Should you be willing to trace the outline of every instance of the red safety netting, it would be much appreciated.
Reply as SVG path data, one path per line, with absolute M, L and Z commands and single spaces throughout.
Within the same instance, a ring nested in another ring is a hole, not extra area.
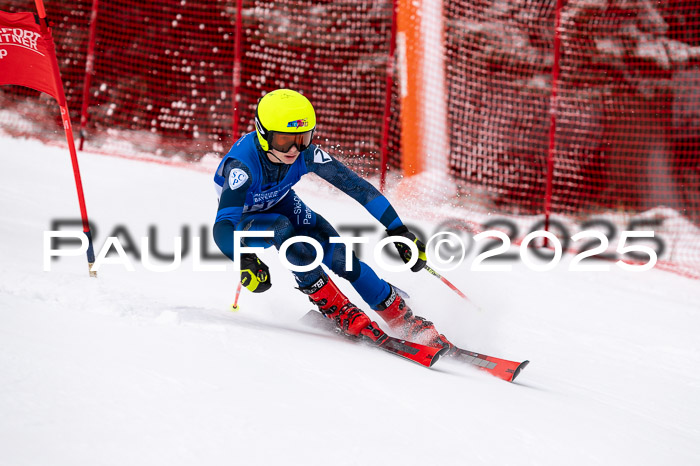
M 386 90 L 385 79 L 387 72 L 391 29 L 392 1 L 345 0 L 339 1 L 315 1 L 285 0 L 272 3 L 267 1 L 256 0 L 251 2 L 244 2 L 242 52 L 242 78 L 240 96 L 240 127 L 243 132 L 254 130 L 251 118 L 256 102 L 265 92 L 276 88 L 289 87 L 304 93 L 316 106 L 318 125 L 316 141 L 337 155 L 353 156 L 355 168 L 378 168 L 377 160 L 380 150 Z
M 508 2 L 488 1 L 458 1 L 445 3 L 449 129 L 451 149 L 450 168 L 462 193 L 468 193 L 472 208 L 514 214 L 543 214 L 549 205 L 553 216 L 559 214 L 584 222 L 598 215 L 617 215 L 616 222 L 624 229 L 655 229 L 665 244 L 659 257 L 700 270 L 700 24 L 700 3 L 693 1 L 620 0 L 601 2 L 579 1 L 562 2 L 559 16 L 556 1 L 521 0 Z M 552 162 L 551 197 L 547 189 L 548 160 Z M 553 111 L 555 130 L 551 132 L 550 111 Z M 558 15 L 560 23 L 558 34 L 554 26 Z
M 316 142 L 339 155 L 352 156 L 356 167 L 377 169 L 382 133 L 393 3 L 353 0 L 326 2 L 296 1 L 280 2 L 242 1 L 240 57 L 241 75 L 236 129 L 238 134 L 233 135 L 234 125 L 233 71 L 236 53 L 237 2 L 219 0 L 142 2 L 130 0 L 104 0 L 98 3 L 94 71 L 89 96 L 89 122 L 87 126 L 87 147 L 111 150 L 133 150 L 167 155 L 173 153 L 196 160 L 206 153 L 224 154 L 238 135 L 253 130 L 252 117 L 255 104 L 266 92 L 279 87 L 290 87 L 302 92 L 318 104 L 319 122 Z M 79 122 L 88 42 L 88 23 L 93 2 L 84 0 L 80 2 L 46 4 L 58 46 L 58 54 L 74 125 Z M 37 92 L 5 88 L 0 95 L 7 109 L 11 106 L 35 122 L 45 121 L 36 105 Z M 33 2 L 0 2 L 0 9 L 7 11 L 33 10 Z M 35 96 L 30 106 L 10 99 L 17 95 Z M 47 128 L 34 128 L 46 137 Z
M 93 78 L 90 88 L 86 147 L 111 150 L 129 150 L 167 155 L 173 152 L 195 160 L 208 152 L 225 151 L 231 139 L 233 39 L 232 24 L 235 20 L 225 2 L 158 2 L 102 1 L 98 5 Z M 92 5 L 91 1 L 47 4 L 58 47 L 58 55 L 74 126 L 79 123 L 88 44 L 88 26 Z M 21 109 L 28 113 L 32 108 L 24 105 Z

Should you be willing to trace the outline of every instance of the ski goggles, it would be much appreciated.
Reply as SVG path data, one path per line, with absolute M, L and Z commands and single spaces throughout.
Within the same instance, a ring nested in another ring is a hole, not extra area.
M 271 148 L 283 153 L 289 152 L 292 147 L 296 147 L 300 153 L 301 152 L 308 148 L 312 141 L 314 130 L 301 133 L 287 133 L 272 131 L 270 131 L 268 142 Z

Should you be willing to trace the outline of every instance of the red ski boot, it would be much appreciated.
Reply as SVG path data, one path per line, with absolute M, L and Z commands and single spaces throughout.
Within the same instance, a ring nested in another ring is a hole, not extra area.
M 422 317 L 414 315 L 412 311 L 403 298 L 399 295 L 394 287 L 390 285 L 391 291 L 388 297 L 374 309 L 387 323 L 392 330 L 397 332 L 403 339 L 430 346 L 448 348 L 448 353 L 455 346 L 449 342 L 444 335 L 438 333 L 432 322 L 426 320 Z
M 310 300 L 318 306 L 320 311 L 327 317 L 335 321 L 337 328 L 347 335 L 366 338 L 376 343 L 386 338 L 386 334 L 363 312 L 350 302 L 348 298 L 341 292 L 329 277 L 326 275 L 307 288 L 299 288 L 302 292 L 308 295 Z

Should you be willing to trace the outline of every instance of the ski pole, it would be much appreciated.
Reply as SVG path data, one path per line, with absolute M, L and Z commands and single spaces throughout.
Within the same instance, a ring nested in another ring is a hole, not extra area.
M 239 280 L 237 288 L 234 302 L 231 307 L 232 312 L 236 312 L 239 310 L 238 301 L 242 287 L 242 284 Z
M 461 297 L 471 304 L 474 304 L 470 299 L 455 286 L 445 278 L 437 272 L 427 265 L 425 267 L 426 271 L 438 278 Z

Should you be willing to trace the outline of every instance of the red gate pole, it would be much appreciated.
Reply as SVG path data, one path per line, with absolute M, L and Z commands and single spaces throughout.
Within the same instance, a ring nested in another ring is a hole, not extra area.
M 95 260 L 92 238 L 90 230 L 79 168 L 70 117 L 57 59 L 53 42 L 49 41 L 51 60 L 55 83 L 58 93 L 60 109 L 67 141 L 70 153 L 79 203 L 83 227 L 83 231 L 88 240 L 87 258 L 91 277 L 97 277 L 96 272 L 92 271 L 92 266 Z M 35 2 L 40 19 L 40 24 L 41 30 L 44 34 L 48 28 L 43 0 L 35 0 Z
M 90 96 L 90 89 L 92 78 L 94 75 L 94 53 L 96 37 L 96 27 L 99 4 L 99 0 L 93 0 L 90 20 L 88 49 L 87 53 L 85 74 L 83 87 L 80 126 L 80 137 L 79 150 L 82 151 L 86 134 L 86 127 L 88 119 L 88 111 Z
M 557 90 L 560 68 L 560 45 L 561 41 L 560 34 L 560 23 L 562 4 L 562 0 L 557 0 L 555 15 L 554 46 L 554 60 L 552 72 L 552 78 L 550 104 L 550 119 L 549 146 L 547 158 L 547 168 L 546 185 L 545 204 L 544 208 L 545 212 L 545 221 L 544 228 L 548 232 L 550 219 L 553 187 L 553 179 L 556 126 L 557 100 Z M 544 246 L 548 245 L 545 237 Z
M 381 169 L 380 176 L 380 192 L 384 192 L 386 180 L 386 175 L 388 163 L 388 144 L 390 120 L 391 95 L 396 67 L 395 64 L 395 56 L 397 29 L 397 0 L 392 0 L 392 18 L 389 53 L 387 67 L 385 100 L 380 158 Z
M 238 138 L 239 130 L 240 102 L 241 104 L 240 90 L 242 67 L 241 61 L 242 49 L 242 0 L 237 0 L 236 15 L 236 23 L 235 46 L 233 72 L 233 109 L 232 136 L 233 140 L 231 143 L 235 142 Z

